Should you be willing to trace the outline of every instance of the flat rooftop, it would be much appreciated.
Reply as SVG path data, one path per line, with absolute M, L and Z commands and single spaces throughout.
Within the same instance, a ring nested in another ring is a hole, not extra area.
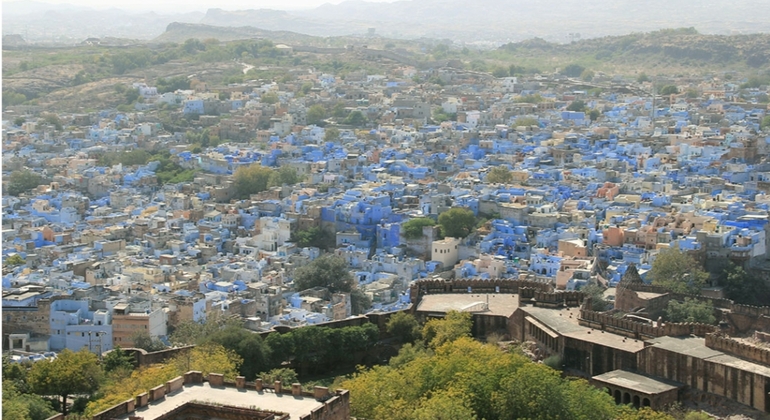
M 563 336 L 629 352 L 636 352 L 641 351 L 644 347 L 644 341 L 640 340 L 636 340 L 608 332 L 604 332 L 579 325 L 578 320 L 580 311 L 579 308 L 570 308 L 556 309 L 526 306 L 522 308 L 525 312 L 556 333 Z
M 186 403 L 194 401 L 204 403 L 209 403 L 246 408 L 257 407 L 262 410 L 267 410 L 288 413 L 291 419 L 298 419 L 302 416 L 310 414 L 313 409 L 320 408 L 323 404 L 310 397 L 295 397 L 289 394 L 276 394 L 271 391 L 258 392 L 253 389 L 239 389 L 232 387 L 211 387 L 207 381 L 201 384 L 187 384 L 178 391 L 168 394 L 162 399 L 155 401 L 144 407 L 138 408 L 135 412 L 121 416 L 120 419 L 127 419 L 131 416 L 140 416 L 147 420 L 155 419 Z
M 453 310 L 458 311 L 508 317 L 512 316 L 518 307 L 518 295 L 498 293 L 494 294 L 466 293 L 450 293 L 446 294 L 431 294 L 423 296 L 416 310 L 420 312 L 442 313 L 446 313 Z M 486 306 L 486 310 L 476 310 L 478 308 Z
M 700 358 L 710 362 L 724 365 L 759 374 L 770 377 L 770 367 L 749 361 L 706 347 L 704 338 L 696 337 L 673 337 L 666 336 L 648 340 L 647 343 L 666 350 L 685 355 Z
M 623 370 L 615 370 L 600 375 L 594 376 L 592 380 L 640 392 L 649 395 L 653 395 L 675 390 L 683 386 L 674 382 L 660 380 L 651 378 L 646 376 Z

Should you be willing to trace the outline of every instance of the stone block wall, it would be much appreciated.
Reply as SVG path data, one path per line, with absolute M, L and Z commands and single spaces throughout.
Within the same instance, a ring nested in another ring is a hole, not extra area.
M 716 350 L 760 364 L 770 366 L 770 348 L 761 347 L 738 341 L 728 337 L 717 334 L 707 334 L 705 337 L 705 343 L 707 347 Z

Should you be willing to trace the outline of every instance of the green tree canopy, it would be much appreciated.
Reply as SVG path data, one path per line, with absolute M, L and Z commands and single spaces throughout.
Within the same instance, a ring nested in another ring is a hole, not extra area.
M 289 166 L 282 166 L 278 169 L 273 171 L 268 179 L 268 187 L 288 185 L 292 185 L 296 184 L 302 180 L 295 169 Z
M 463 238 L 469 235 L 472 231 L 476 224 L 476 218 L 473 212 L 469 209 L 457 207 L 453 207 L 439 215 L 438 222 L 441 227 L 442 233 L 444 236 L 457 238 Z
M 424 326 L 422 332 L 423 339 L 428 346 L 435 349 L 446 343 L 452 342 L 461 337 L 470 337 L 472 326 L 472 321 L 471 314 L 467 312 L 449 311 L 443 319 L 434 319 L 428 320 Z
M 359 315 L 365 313 L 372 305 L 372 301 L 370 297 L 361 289 L 356 287 L 352 289 L 350 293 L 351 305 L 351 313 L 354 315 Z
M 340 131 L 338 128 L 334 127 L 329 127 L 331 128 L 326 128 L 324 132 L 324 141 L 327 142 L 335 142 L 339 140 L 340 136 Z
M 674 85 L 665 85 L 665 86 L 660 87 L 659 94 L 664 95 L 678 94 L 679 92 L 678 88 Z
M 326 254 L 317 258 L 310 263 L 295 269 L 294 276 L 295 289 L 299 291 L 309 289 L 315 287 L 327 287 L 331 293 L 344 292 L 350 292 L 353 288 L 354 280 L 347 263 L 343 258 L 332 254 Z
M 575 100 L 566 108 L 568 111 L 583 112 L 585 111 L 586 107 L 586 105 L 584 101 L 580 100 Z
M 770 128 L 770 115 L 766 115 L 762 120 L 760 126 L 762 130 Z
M 580 291 L 591 297 L 592 310 L 600 312 L 609 309 L 609 303 L 604 297 L 604 288 L 598 284 L 592 283 L 581 288 Z
M 581 380 L 562 379 L 559 373 L 541 364 L 534 364 L 520 354 L 504 352 L 495 345 L 482 344 L 467 337 L 459 337 L 442 345 L 432 352 L 416 350 L 414 346 L 406 345 L 393 360 L 400 362 L 360 371 L 341 385 L 351 392 L 351 415 L 375 420 L 386 419 L 548 419 L 611 420 L 620 413 L 611 396 Z
M 709 324 L 714 324 L 716 320 L 714 313 L 714 306 L 708 301 L 701 301 L 691 298 L 685 298 L 683 302 L 679 302 L 674 300 L 669 301 L 665 313 L 668 320 L 672 322 L 695 322 Z
M 19 254 L 15 254 L 6 258 L 4 261 L 3 265 L 11 267 L 25 264 L 26 262 Z
M 153 352 L 162 350 L 166 348 L 166 346 L 162 341 L 157 338 L 152 338 L 147 331 L 139 330 L 130 337 L 133 343 L 135 348 L 143 349 L 149 352 Z
M 308 124 L 318 125 L 322 124 L 327 115 L 326 110 L 321 104 L 317 104 L 312 106 L 308 109 L 306 118 Z
M 267 167 L 264 167 L 259 164 L 254 164 L 247 166 L 238 168 L 234 175 L 235 192 L 236 197 L 243 199 L 248 198 L 251 194 L 255 194 L 267 190 L 273 170 Z
M 61 397 L 62 412 L 66 415 L 67 407 L 67 397 L 74 394 L 92 394 L 98 389 L 102 378 L 102 371 L 98 364 L 96 355 L 85 350 L 75 352 L 65 349 L 52 361 L 40 361 L 34 364 L 30 370 L 28 378 L 31 389 L 36 393 L 42 395 L 55 395 Z
M 336 241 L 334 235 L 319 227 L 312 227 L 308 229 L 296 231 L 292 235 L 291 241 L 295 243 L 300 247 L 316 247 L 323 250 L 327 250 L 335 247 Z
M 102 362 L 102 365 L 105 372 L 110 372 L 121 369 L 129 370 L 133 370 L 135 361 L 134 357 L 130 354 L 124 351 L 120 346 L 117 346 L 105 356 Z
M 420 239 L 423 235 L 423 227 L 428 226 L 434 226 L 437 222 L 431 218 L 424 217 L 420 217 L 411 219 L 401 224 L 400 229 L 405 238 L 410 239 Z
M 670 248 L 665 250 L 661 250 L 654 260 L 650 273 L 653 284 L 665 287 L 675 292 L 684 293 L 692 293 L 699 294 L 701 289 L 705 283 L 709 276 L 701 267 L 699 263 L 692 257 L 676 248 Z
M 354 110 L 345 118 L 344 123 L 350 125 L 357 127 L 361 127 L 365 125 L 368 121 L 366 117 L 362 112 L 358 110 Z
M 391 316 L 386 325 L 386 330 L 388 334 L 397 338 L 402 343 L 409 343 L 413 342 L 421 337 L 421 330 L 419 324 L 414 316 L 406 312 L 397 312 Z
M 268 104 L 273 104 L 278 103 L 279 99 L 277 94 L 273 92 L 269 92 L 264 94 L 260 97 L 260 101 L 263 103 Z
M 28 169 L 24 169 L 19 171 L 13 171 L 8 179 L 8 183 L 6 188 L 6 192 L 11 195 L 16 196 L 29 191 L 44 183 L 46 178 Z
M 562 69 L 561 74 L 570 77 L 578 77 L 585 71 L 585 67 L 574 63 L 566 66 Z
M 156 82 L 156 87 L 159 94 L 170 92 L 174 92 L 177 90 L 186 90 L 190 88 L 190 81 L 187 77 L 183 76 L 177 76 L 167 79 L 163 78 L 159 78 Z
M 751 305 L 762 306 L 766 304 L 770 298 L 770 289 L 763 280 L 746 272 L 742 267 L 732 264 L 730 264 L 723 272 L 719 280 L 719 285 L 722 286 L 725 293 L 728 298 L 733 300 L 737 303 Z
M 486 177 L 485 181 L 489 183 L 500 183 L 505 184 L 510 183 L 513 179 L 513 175 L 507 167 L 503 166 L 496 166 L 491 169 Z
M 520 127 L 539 126 L 539 122 L 536 118 L 532 117 L 517 117 L 513 124 L 514 127 Z

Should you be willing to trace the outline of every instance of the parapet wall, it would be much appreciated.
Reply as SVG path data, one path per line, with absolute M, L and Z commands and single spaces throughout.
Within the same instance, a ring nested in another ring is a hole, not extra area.
M 462 293 L 466 292 L 470 289 L 473 293 L 495 293 L 518 294 L 522 288 L 527 288 L 545 292 L 552 292 L 553 288 L 550 284 L 542 283 L 529 280 L 507 279 L 492 279 L 488 280 L 480 279 L 462 279 L 446 281 L 440 280 L 427 279 L 417 281 L 412 284 L 410 290 L 413 304 L 412 308 L 415 309 L 423 295 L 428 294 L 457 293 Z
M 714 333 L 705 335 L 705 345 L 710 348 L 716 350 L 744 359 L 768 366 L 770 366 L 770 348 L 761 347 L 738 341 L 729 337 Z
M 311 392 L 303 391 L 300 383 L 288 384 L 282 384 L 279 380 L 271 384 L 263 384 L 262 380 L 258 379 L 254 382 L 246 382 L 244 377 L 240 376 L 236 378 L 235 382 L 225 381 L 223 374 L 211 373 L 206 377 L 199 371 L 190 371 L 133 398 L 111 407 L 93 416 L 89 420 L 109 420 L 133 413 L 136 409 L 147 405 L 181 389 L 186 385 L 198 384 L 208 381 L 212 387 L 233 387 L 244 390 L 249 389 L 255 392 L 272 392 L 278 394 L 287 394 L 296 398 L 302 397 L 315 399 L 324 404 L 303 417 L 302 415 L 301 420 L 349 420 L 350 414 L 349 390 L 339 389 L 332 394 L 328 388 L 316 386 Z M 203 415 L 207 418 L 218 418 L 217 413 L 225 414 L 225 418 L 233 417 L 266 420 L 288 420 L 289 414 L 266 410 L 188 402 L 176 408 L 160 418 L 176 418 L 175 416 L 184 413 L 192 413 L 196 416 Z M 46 420 L 66 420 L 66 416 L 58 414 Z
M 133 355 L 135 361 L 135 365 L 138 367 L 146 366 L 163 362 L 180 354 L 184 354 L 194 348 L 194 345 L 187 346 L 167 349 L 154 352 L 147 352 L 146 350 L 139 348 L 122 348 L 123 351 Z
M 545 291 L 528 287 L 521 287 L 518 294 L 520 306 L 526 303 L 530 303 L 537 307 L 580 307 L 583 303 L 585 297 L 584 293 L 577 291 L 559 292 L 549 291 Z
M 701 337 L 717 332 L 718 328 L 712 325 L 697 323 L 665 323 L 659 326 L 634 321 L 615 317 L 609 314 L 601 313 L 581 308 L 580 313 L 579 324 L 588 327 L 610 332 L 632 338 L 644 340 L 662 336 L 672 336 L 695 335 Z

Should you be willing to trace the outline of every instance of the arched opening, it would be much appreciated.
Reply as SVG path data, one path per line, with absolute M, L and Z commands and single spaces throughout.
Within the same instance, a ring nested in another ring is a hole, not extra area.
M 614 397 L 616 404 L 620 404 L 621 402 L 621 391 L 619 390 L 615 390 L 614 393 Z
M 634 395 L 633 398 L 633 403 L 634 407 L 639 408 L 640 406 L 640 398 L 638 395 Z
M 642 406 L 646 407 L 650 407 L 650 400 L 648 398 L 644 398 L 642 402 Z
M 612 390 L 607 387 L 604 387 L 604 389 L 611 397 L 613 394 Z
M 623 395 L 623 399 L 622 403 L 625 405 L 626 404 L 630 404 L 631 402 L 631 397 L 630 393 L 626 392 Z

